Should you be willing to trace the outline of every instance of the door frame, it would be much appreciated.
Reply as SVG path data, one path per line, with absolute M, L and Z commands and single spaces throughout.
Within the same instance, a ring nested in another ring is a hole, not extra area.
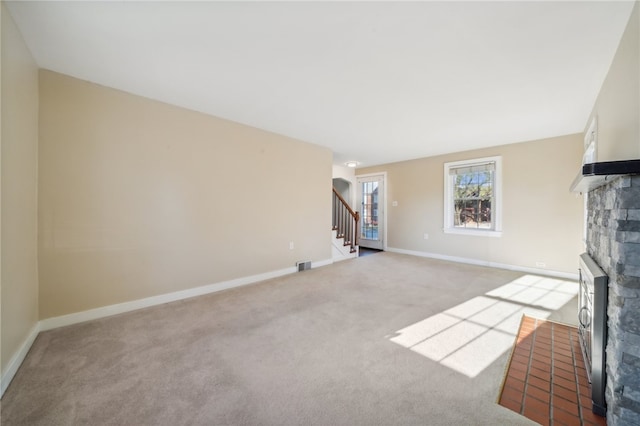
M 382 202 L 381 204 L 379 199 L 379 205 L 382 204 L 382 222 L 383 229 L 381 235 L 379 234 L 382 240 L 381 243 L 381 249 L 386 252 L 387 248 L 387 212 L 388 208 L 387 197 L 387 172 L 385 171 L 380 172 L 361 174 L 356 174 L 355 176 L 357 188 L 356 189 L 356 201 L 358 212 L 361 212 L 362 200 L 362 188 L 359 179 L 377 176 L 382 176 Z M 360 235 L 360 243 L 362 240 L 362 236 Z M 360 232 L 359 228 L 358 232 Z

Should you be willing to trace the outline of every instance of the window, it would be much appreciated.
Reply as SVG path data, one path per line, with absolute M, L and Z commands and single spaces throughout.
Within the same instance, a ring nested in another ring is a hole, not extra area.
M 472 235 L 495 236 L 501 236 L 501 157 L 490 157 L 478 159 L 446 163 L 444 165 L 445 191 L 444 210 L 444 232 Z

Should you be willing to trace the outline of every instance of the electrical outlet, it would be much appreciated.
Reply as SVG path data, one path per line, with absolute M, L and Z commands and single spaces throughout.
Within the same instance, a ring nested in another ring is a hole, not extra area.
M 546 268 L 546 263 L 542 262 L 537 262 L 535 263 L 536 267 L 541 268 Z
M 294 242 L 289 242 L 289 249 L 292 250 L 294 249 Z
M 393 208 L 394 207 L 398 206 L 398 202 L 397 201 L 393 201 L 392 204 Z
M 429 235 L 428 233 L 424 233 L 423 237 L 425 240 L 429 239 Z

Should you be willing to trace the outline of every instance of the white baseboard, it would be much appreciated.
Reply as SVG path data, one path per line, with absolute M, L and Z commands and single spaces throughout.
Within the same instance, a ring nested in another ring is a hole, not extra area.
M 8 368 L 0 378 L 0 398 L 1 398 L 11 382 L 25 358 L 40 331 L 40 321 L 32 327 L 25 340 L 18 350 L 11 359 L 8 365 Z
M 528 273 L 538 275 L 548 276 L 577 281 L 579 278 L 578 274 L 536 268 L 532 268 L 480 260 L 439 254 L 388 247 L 386 251 L 436 259 L 460 263 L 468 264 L 491 267 Z
M 144 308 L 203 295 L 234 288 L 298 272 L 295 266 L 283 269 L 202 286 L 160 295 L 102 307 L 89 310 L 46 319 L 40 321 L 40 329 L 43 331 L 110 316 Z M 321 262 L 313 262 L 314 266 L 325 263 Z
M 136 300 L 75 313 L 41 320 L 34 326 L 18 351 L 11 360 L 5 373 L 0 376 L 0 397 L 2 396 L 24 360 L 39 332 L 123 313 L 135 310 L 225 290 L 247 285 L 297 272 L 297 268 L 290 267 L 278 270 L 217 283 L 194 288 Z M 332 258 L 313 262 L 312 267 L 320 267 L 333 264 Z
M 324 259 L 326 260 L 316 261 L 312 262 L 312 268 L 315 268 L 329 265 L 334 263 L 334 260 L 332 259 Z

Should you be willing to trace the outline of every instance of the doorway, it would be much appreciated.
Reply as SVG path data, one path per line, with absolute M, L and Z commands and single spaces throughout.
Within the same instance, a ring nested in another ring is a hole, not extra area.
M 385 174 L 371 174 L 365 175 L 357 176 L 357 192 L 360 220 L 360 230 L 359 228 L 360 240 L 359 244 L 361 247 L 384 250 L 385 228 Z
M 382 250 L 367 248 L 369 247 L 364 247 L 360 246 L 359 248 L 359 252 L 358 257 L 363 257 L 375 254 L 382 252 Z

